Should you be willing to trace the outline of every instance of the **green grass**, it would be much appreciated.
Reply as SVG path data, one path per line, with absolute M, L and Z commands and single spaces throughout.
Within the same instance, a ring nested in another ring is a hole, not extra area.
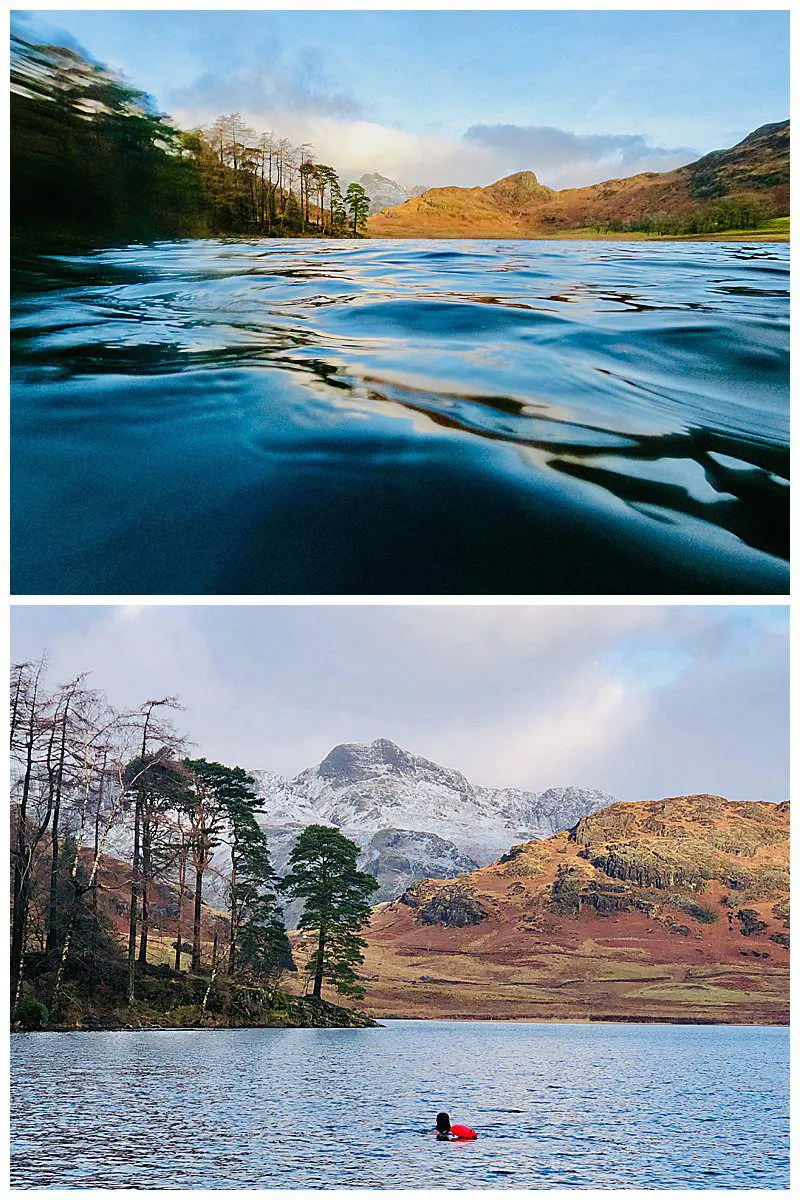
M 557 240 L 637 241 L 680 241 L 684 240 L 717 241 L 736 241 L 740 240 L 763 241 L 781 241 L 788 240 L 790 235 L 790 216 L 771 218 L 764 222 L 756 229 L 723 230 L 717 233 L 699 234 L 661 234 L 638 231 L 612 233 L 608 232 L 599 233 L 596 228 L 584 228 L 572 230 L 562 230 L 548 234 L 537 233 L 536 237 L 547 237 Z

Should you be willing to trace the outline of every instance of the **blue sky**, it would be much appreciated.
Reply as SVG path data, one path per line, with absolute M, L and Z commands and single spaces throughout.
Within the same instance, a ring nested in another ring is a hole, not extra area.
M 407 183 L 481 185 L 513 170 L 531 168 L 550 186 L 578 185 L 647 169 L 668 169 L 715 148 L 731 145 L 760 125 L 788 116 L 788 13 L 771 11 L 558 11 L 476 12 L 98 11 L 20 12 L 17 24 L 51 38 L 73 39 L 98 59 L 122 71 L 183 124 L 203 124 L 221 112 L 239 110 L 256 128 L 273 129 L 297 144 L 307 140 L 347 178 L 375 169 Z
M 117 708 L 132 707 L 155 695 L 177 694 L 186 706 L 182 723 L 205 756 L 255 769 L 273 769 L 290 776 L 319 761 L 336 743 L 387 737 L 410 750 L 462 771 L 478 784 L 542 789 L 563 784 L 598 787 L 628 801 L 707 791 L 736 799 L 784 800 L 788 795 L 788 616 L 784 606 L 293 606 L 47 606 L 17 606 L 12 610 L 13 658 L 25 662 L 48 652 L 50 681 L 60 683 L 86 670 Z

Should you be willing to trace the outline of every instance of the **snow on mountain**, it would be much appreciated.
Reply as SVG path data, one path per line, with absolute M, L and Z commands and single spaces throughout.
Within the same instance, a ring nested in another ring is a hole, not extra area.
M 462 773 L 406 751 L 384 738 L 365 744 L 337 745 L 318 766 L 304 770 L 291 781 L 267 771 L 255 772 L 263 808 L 261 822 L 265 828 L 295 824 L 321 823 L 335 825 L 364 849 L 373 835 L 383 830 L 433 834 L 480 864 L 492 861 L 516 842 L 545 837 L 573 826 L 579 818 L 615 802 L 613 797 L 602 792 L 571 787 L 553 788 L 538 794 L 515 789 L 495 789 L 473 786 Z
M 373 903 L 394 899 L 410 886 L 423 878 L 453 878 L 476 869 L 478 865 L 473 859 L 461 853 L 452 841 L 448 841 L 430 833 L 397 829 L 382 829 L 375 833 L 363 847 L 358 864 L 363 871 L 373 874 L 378 882 L 379 888 L 372 898 Z
M 370 215 L 378 212 L 385 208 L 400 205 L 409 199 L 423 194 L 427 188 L 420 186 L 409 188 L 376 172 L 364 174 L 358 181 L 364 188 L 370 200 Z

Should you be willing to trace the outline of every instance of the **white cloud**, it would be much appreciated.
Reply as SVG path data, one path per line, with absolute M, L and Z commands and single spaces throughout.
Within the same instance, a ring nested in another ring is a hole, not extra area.
M 616 176 L 627 176 L 646 171 L 667 171 L 691 161 L 699 156 L 698 152 L 685 146 L 670 148 L 652 145 L 646 136 L 639 134 L 579 134 L 549 126 L 521 126 L 512 124 L 472 125 L 464 135 L 465 143 L 478 146 L 494 154 L 498 163 L 503 162 L 506 173 L 524 169 L 533 169 L 544 183 L 561 188 L 585 185 Z
M 572 785 L 603 788 L 605 781 L 598 778 L 595 763 L 599 751 L 613 758 L 636 736 L 637 728 L 647 721 L 647 704 L 635 688 L 612 676 L 604 677 L 598 673 L 589 679 L 588 674 L 581 677 L 580 686 L 550 698 L 545 710 L 538 706 L 523 707 L 518 713 L 494 719 L 490 716 L 480 724 L 439 732 L 440 755 L 444 750 L 448 765 L 458 766 L 475 782 L 487 786 L 508 786 L 542 790 L 550 786 Z
M 287 138 L 294 146 L 311 145 L 315 160 L 331 163 L 344 181 L 355 179 L 368 172 L 376 171 L 408 186 L 473 186 L 492 182 L 497 176 L 496 156 L 476 145 L 467 145 L 460 139 L 437 134 L 419 135 L 364 119 L 352 120 L 274 108 L 256 110 L 247 106 L 239 107 L 244 122 L 258 130 L 272 131 L 278 136 Z M 173 112 L 174 119 L 182 129 L 209 124 L 220 108 L 206 105 L 181 103 Z
M 287 104 L 278 89 L 258 103 L 259 88 L 236 87 L 229 92 L 224 88 L 185 89 L 170 108 L 179 126 L 186 128 L 208 124 L 222 111 L 239 110 L 245 123 L 257 130 L 271 130 L 295 145 L 311 144 L 316 159 L 332 164 L 345 181 L 374 170 L 408 186 L 484 186 L 522 169 L 535 171 L 541 182 L 555 188 L 587 185 L 617 175 L 628 175 L 647 170 L 665 171 L 692 160 L 697 152 L 685 147 L 670 149 L 652 145 L 639 134 L 579 135 L 551 127 L 471 126 L 462 137 L 436 132 L 420 134 L 372 121 L 349 110 L 350 100 L 332 95 L 325 103 L 316 101 L 313 92 Z M 242 96 L 250 97 L 243 105 Z

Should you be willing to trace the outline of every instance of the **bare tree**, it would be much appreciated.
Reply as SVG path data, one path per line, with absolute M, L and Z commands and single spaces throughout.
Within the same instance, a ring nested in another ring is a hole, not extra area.
M 56 709 L 53 730 L 58 732 L 58 751 L 56 763 L 51 767 L 48 749 L 48 767 L 49 785 L 53 794 L 51 834 L 51 866 L 46 951 L 52 954 L 58 942 L 57 897 L 59 862 L 59 828 L 62 798 L 65 784 L 65 772 L 67 765 L 68 734 L 72 733 L 70 725 L 71 710 L 81 694 L 86 676 L 82 675 L 60 688 L 55 701 Z
M 128 983 L 127 988 L 128 1002 L 133 1003 L 135 996 L 135 972 L 139 907 L 139 897 L 143 890 L 142 877 L 142 824 L 147 792 L 147 771 L 158 759 L 148 758 L 148 750 L 151 740 L 162 744 L 161 754 L 165 762 L 172 754 L 168 743 L 176 744 L 179 740 L 169 722 L 160 722 L 153 716 L 156 708 L 180 709 L 180 705 L 175 697 L 167 697 L 162 699 L 145 701 L 136 715 L 141 730 L 141 741 L 138 758 L 138 765 L 134 766 L 131 780 L 126 783 L 126 790 L 134 795 L 134 827 L 128 945 Z
M 40 790 L 38 770 L 41 765 L 43 751 L 45 763 L 52 752 L 53 732 L 53 702 L 44 690 L 43 677 L 47 662 L 44 657 L 37 663 L 17 664 L 12 671 L 11 736 L 12 761 L 15 765 L 17 778 L 14 793 L 12 843 L 13 869 L 13 906 L 10 957 L 10 974 L 12 1009 L 19 999 L 24 967 L 29 909 L 35 856 L 51 821 L 53 793 L 49 787 Z

